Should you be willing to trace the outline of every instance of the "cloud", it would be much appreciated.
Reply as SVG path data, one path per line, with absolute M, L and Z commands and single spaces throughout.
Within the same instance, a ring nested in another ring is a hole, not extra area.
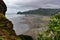
M 18 11 L 24 11 L 33 9 L 40 8 L 60 8 L 60 0 L 4 0 L 4 1 L 6 4 L 8 8 L 7 14 L 8 13 L 16 13 Z

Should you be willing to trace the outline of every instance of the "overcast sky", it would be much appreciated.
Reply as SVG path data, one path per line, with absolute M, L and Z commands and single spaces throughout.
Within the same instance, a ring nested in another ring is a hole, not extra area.
M 4 0 L 4 1 L 6 4 L 8 8 L 7 14 L 8 13 L 17 13 L 19 11 L 24 11 L 33 9 L 40 8 L 60 8 L 60 0 Z

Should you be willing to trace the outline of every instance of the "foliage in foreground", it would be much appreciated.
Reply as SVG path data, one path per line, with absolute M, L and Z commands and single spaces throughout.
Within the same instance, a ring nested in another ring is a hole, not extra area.
M 57 14 L 52 17 L 51 18 L 51 19 L 48 26 L 49 26 L 48 30 L 44 32 L 40 33 L 38 33 L 38 35 L 37 40 L 60 40 L 60 12 L 57 13 L 59 14 Z
M 34 39 L 30 36 L 26 35 L 18 35 L 17 38 L 17 40 L 32 40 Z

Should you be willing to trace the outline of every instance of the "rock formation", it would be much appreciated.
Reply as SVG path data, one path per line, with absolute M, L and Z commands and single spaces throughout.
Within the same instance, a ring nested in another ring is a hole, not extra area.
M 15 40 L 16 36 L 14 29 L 13 31 L 13 26 L 12 22 L 7 19 L 1 12 L 0 15 L 0 39 L 5 40 Z
M 5 12 L 7 11 L 7 8 L 4 2 L 2 1 L 4 0 L 0 0 L 0 40 L 17 40 L 16 37 L 15 31 L 13 30 L 13 26 L 12 22 L 8 20 L 5 16 Z
M 26 36 L 26 35 L 20 35 L 20 36 L 18 36 L 15 34 L 15 31 L 13 30 L 13 25 L 12 22 L 5 17 L 5 13 L 7 11 L 7 8 L 4 2 L 3 2 L 3 0 L 0 0 L 0 40 L 23 40 L 24 37 L 24 40 L 26 40 L 26 39 L 29 40 L 29 39 L 32 39 L 33 40 L 32 37 L 29 36 Z M 21 37 L 23 37 L 22 39 Z M 21 36 L 21 37 L 20 36 Z
M 3 13 L 5 16 L 6 10 L 7 12 L 7 7 L 5 3 L 4 4 L 3 0 L 0 0 L 0 13 Z

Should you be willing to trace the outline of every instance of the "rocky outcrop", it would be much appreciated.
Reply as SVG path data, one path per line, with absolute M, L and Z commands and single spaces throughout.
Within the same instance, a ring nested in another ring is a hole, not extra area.
M 33 38 L 32 37 L 24 35 L 17 36 L 14 30 L 13 31 L 13 26 L 12 22 L 5 17 L 5 13 L 7 10 L 7 8 L 4 2 L 2 1 L 4 0 L 0 0 L 0 40 L 23 40 L 23 39 L 24 37 L 24 39 L 25 40 L 29 40 Z M 22 39 L 21 37 L 22 37 L 23 37 Z
M 17 40 L 16 37 L 15 31 L 13 30 L 13 26 L 12 22 L 8 20 L 5 16 L 5 12 L 7 11 L 7 8 L 4 2 L 2 1 L 4 0 L 0 0 L 0 40 Z
M 3 0 L 0 0 L 0 13 L 3 13 L 5 16 L 6 10 L 7 12 L 7 7 L 5 3 L 4 4 Z
M 17 40 L 16 37 L 15 31 L 13 30 L 13 26 L 12 22 L 8 20 L 5 16 L 5 12 L 7 11 L 7 8 L 4 2 L 2 1 L 4 0 L 0 0 L 0 40 Z
M 15 31 L 13 30 L 13 26 L 12 22 L 7 19 L 1 12 L 0 14 L 0 39 L 3 40 L 32 40 L 34 39 L 30 36 L 26 35 L 19 35 L 19 36 L 15 34 Z
M 1 12 L 0 14 L 0 39 L 5 40 L 15 40 L 16 39 L 16 35 L 14 29 L 13 31 L 13 26 L 12 22 L 7 19 Z

